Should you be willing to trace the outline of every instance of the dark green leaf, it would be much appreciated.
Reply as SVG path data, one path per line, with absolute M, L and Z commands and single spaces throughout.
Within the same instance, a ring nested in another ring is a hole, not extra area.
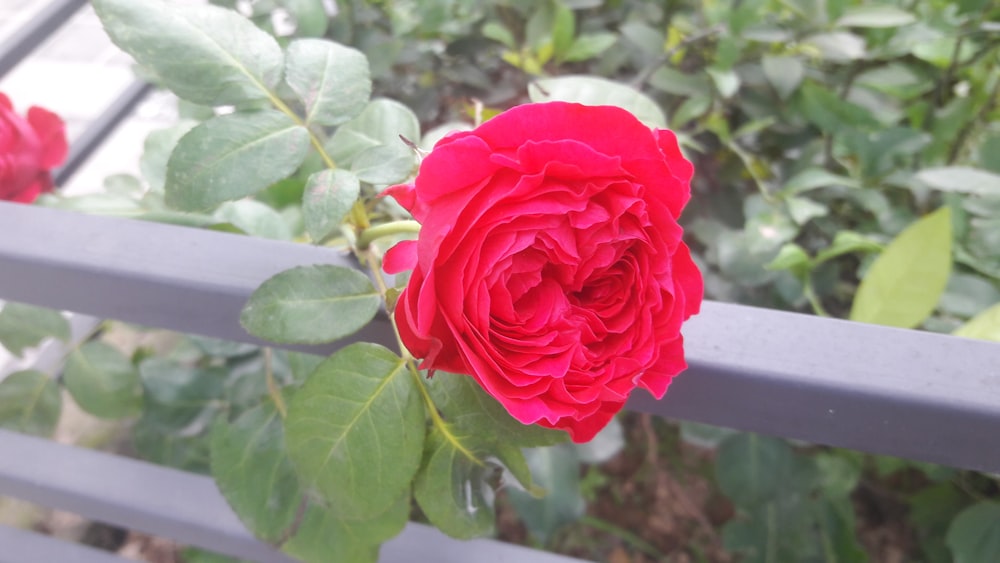
M 37 436 L 50 437 L 54 431 L 61 412 L 62 401 L 58 385 L 46 374 L 36 371 L 20 371 L 9 375 L 0 382 L 0 428 L 11 430 Z
M 338 228 L 360 194 L 360 182 L 356 175 L 349 171 L 338 169 L 318 172 L 310 176 L 303 195 L 302 207 L 306 230 L 313 242 L 318 244 Z
M 69 354 L 64 370 L 63 382 L 75 401 L 86 411 L 101 418 L 115 419 L 136 414 L 140 409 L 142 402 L 142 388 L 138 371 L 129 359 L 116 349 L 102 342 L 95 341 L 84 344 Z
M 248 332 L 260 338 L 280 343 L 294 343 L 313 344 L 333 341 L 356 332 L 370 321 L 378 310 L 380 302 L 379 295 L 366 276 L 355 269 L 328 265 L 316 265 L 299 267 L 284 271 L 265 281 L 252 295 L 241 316 L 240 322 Z
M 445 419 L 464 433 L 474 435 L 482 443 L 508 442 L 521 447 L 533 447 L 551 445 L 566 441 L 569 437 L 565 431 L 549 429 L 536 425 L 526 425 L 513 418 L 502 405 L 484 391 L 472 377 L 438 371 L 426 384 L 435 403 Z
M 467 434 L 457 434 L 454 428 L 448 426 L 447 434 L 435 426 L 427 437 L 422 466 L 414 482 L 414 496 L 423 512 L 434 525 L 449 536 L 461 539 L 468 539 L 489 534 L 494 526 L 493 492 L 487 480 L 492 470 L 475 451 L 468 451 L 468 445 L 475 438 Z
M 720 488 L 738 507 L 746 509 L 761 505 L 783 494 L 791 488 L 797 487 L 795 481 L 805 477 L 793 451 L 784 440 L 748 433 L 740 433 L 725 439 L 719 447 L 716 465 L 716 478 Z
M 367 58 L 360 51 L 325 40 L 311 39 L 298 39 L 289 44 L 286 51 L 286 81 L 305 106 L 305 120 L 307 124 L 333 126 L 343 124 L 362 112 L 369 100 L 372 86 Z
M 211 442 L 211 470 L 217 486 L 241 520 L 256 535 L 267 542 L 276 542 L 282 539 L 294 522 L 304 495 L 292 466 L 286 455 L 282 421 L 272 404 L 266 403 L 245 412 L 231 423 L 220 417 L 214 426 Z
M 886 248 L 867 271 L 856 293 L 850 315 L 851 320 L 911 329 L 921 323 L 935 308 L 946 286 L 952 268 L 952 232 L 950 208 L 943 207 L 937 211 L 924 217 L 900 233 Z
M 410 495 L 408 491 L 382 513 L 367 519 L 343 518 L 335 512 L 313 505 L 309 506 L 305 513 L 297 533 L 283 548 L 285 552 L 303 561 L 316 562 L 332 562 L 373 563 L 377 560 L 380 544 L 399 534 L 406 525 L 410 510 Z
M 425 430 L 425 414 L 419 393 L 402 359 L 383 347 L 368 343 L 357 343 L 340 350 L 319 366 L 289 403 L 286 432 L 289 454 L 301 478 L 316 490 L 330 507 L 345 518 L 360 519 L 372 518 L 384 512 L 407 490 L 419 466 Z
M 24 349 L 35 346 L 45 339 L 50 337 L 68 341 L 70 337 L 70 328 L 68 322 L 58 311 L 17 303 L 5 303 L 0 311 L 0 343 L 10 352 L 19 357 Z
M 236 199 L 257 193 L 272 184 L 291 175 L 302 163 L 308 152 L 310 144 L 308 131 L 285 114 L 272 110 L 255 112 L 237 113 L 216 117 L 195 127 L 181 138 L 168 161 L 165 187 L 167 204 L 178 209 L 193 211 L 208 209 L 224 201 Z
M 222 105 L 268 100 L 281 77 L 283 58 L 280 48 L 272 37 L 235 12 L 208 5 L 166 3 L 159 0 L 95 0 L 92 5 L 114 43 L 151 70 L 162 84 L 180 97 L 199 104 Z

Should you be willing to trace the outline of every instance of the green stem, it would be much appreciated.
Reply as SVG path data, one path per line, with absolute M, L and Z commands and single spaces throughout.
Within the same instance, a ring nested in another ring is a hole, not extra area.
M 287 408 L 283 398 L 279 387 L 274 378 L 272 363 L 272 349 L 266 346 L 263 350 L 265 368 L 267 391 L 269 396 L 274 403 L 277 410 L 282 419 L 287 418 Z
M 648 542 L 631 532 L 613 524 L 603 519 L 589 515 L 584 515 L 580 520 L 580 522 L 591 527 L 617 537 L 626 543 L 652 557 L 656 560 L 663 560 L 667 558 L 664 553 Z
M 415 385 L 419 390 L 434 425 L 451 445 L 476 465 L 485 466 L 485 462 L 481 460 L 472 452 L 465 447 L 461 442 L 450 430 L 438 411 L 436 406 L 420 375 L 416 362 L 405 346 L 403 342 L 394 317 L 390 314 L 390 320 L 400 353 L 413 380 Z M 375 253 L 369 250 L 365 254 L 370 270 L 384 302 L 388 289 L 378 264 L 379 262 Z
M 410 234 L 419 233 L 420 229 L 420 224 L 412 220 L 400 220 L 373 226 L 365 229 L 358 235 L 356 242 L 357 248 L 362 251 L 367 250 L 371 243 L 378 238 L 400 234 Z

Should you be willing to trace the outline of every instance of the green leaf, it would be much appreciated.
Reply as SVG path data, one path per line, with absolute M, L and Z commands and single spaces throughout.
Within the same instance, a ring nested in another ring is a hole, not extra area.
M 367 57 L 358 50 L 325 40 L 313 39 L 298 39 L 289 44 L 286 51 L 286 82 L 297 95 L 305 108 L 305 120 L 307 124 L 334 126 L 344 123 L 361 113 L 369 101 L 372 86 Z
M 167 164 L 171 153 L 181 138 L 198 123 L 194 121 L 186 120 L 165 129 L 160 129 L 152 132 L 145 138 L 143 154 L 140 159 L 140 169 L 144 178 L 149 185 L 151 191 L 160 192 L 164 190 L 166 179 Z
M 5 303 L 0 311 L 0 343 L 10 352 L 19 357 L 24 349 L 38 345 L 43 340 L 50 337 L 59 339 L 65 342 L 70 339 L 70 328 L 68 323 L 59 311 L 17 303 Z
M 710 77 L 715 85 L 717 92 L 724 98 L 730 98 L 738 92 L 740 85 L 740 80 L 738 75 L 732 70 L 721 70 L 713 68 L 709 68 L 705 71 Z
M 214 118 L 195 127 L 181 138 L 168 162 L 165 187 L 167 204 L 178 209 L 193 211 L 208 209 L 222 202 L 251 195 L 292 174 L 304 160 L 309 150 L 309 135 L 307 130 L 282 113 L 272 110 L 255 112 L 235 113 Z
M 328 169 L 315 173 L 309 177 L 303 196 L 302 208 L 306 231 L 314 243 L 318 244 L 338 228 L 360 194 L 360 180 L 351 172 L 339 169 L 333 170 Z
M 608 49 L 616 43 L 619 37 L 616 34 L 608 32 L 600 32 L 596 33 L 585 33 L 578 35 L 562 59 L 567 62 L 578 62 L 587 60 L 596 57 Z
M 556 3 L 555 7 L 552 31 L 552 38 L 554 53 L 556 60 L 562 60 L 571 48 L 576 34 L 576 21 L 573 11 L 562 3 Z
M 704 449 L 715 450 L 721 442 L 730 436 L 734 435 L 737 431 L 727 428 L 720 427 L 699 423 L 687 421 L 683 421 L 679 423 L 680 429 L 680 437 L 684 442 Z
M 86 411 L 101 418 L 116 419 L 137 414 L 142 404 L 142 388 L 138 371 L 129 359 L 116 349 L 102 342 L 94 341 L 82 345 L 69 354 L 64 370 L 63 382 L 77 404 Z
M 719 447 L 715 468 L 716 478 L 720 489 L 740 508 L 747 509 L 761 505 L 783 494 L 787 488 L 792 487 L 800 469 L 797 465 L 795 454 L 785 440 L 748 433 L 740 433 L 725 439 Z
M 400 140 L 401 136 L 415 142 L 420 138 L 420 128 L 418 119 L 410 109 L 396 101 L 385 99 L 376 99 L 371 101 L 357 117 L 339 127 L 326 146 L 328 152 L 341 168 L 350 168 L 353 159 L 364 150 L 381 145 L 406 145 Z
M 663 66 L 651 75 L 649 81 L 650 85 L 667 93 L 682 96 L 690 96 L 694 99 L 705 100 L 711 97 L 713 88 L 707 73 L 701 72 L 694 74 L 689 74 L 668 66 Z
M 475 435 L 478 441 L 487 443 L 508 442 L 521 447 L 534 447 L 552 445 L 566 441 L 569 437 L 566 432 L 542 427 L 538 425 L 526 425 L 513 418 L 498 401 L 485 392 L 471 376 L 462 375 L 439 371 L 425 383 L 440 413 L 454 426 L 464 433 Z
M 326 562 L 376 563 L 380 544 L 399 534 L 407 523 L 410 511 L 410 496 L 408 491 L 382 513 L 368 519 L 358 519 L 341 517 L 334 511 L 327 510 L 315 505 L 310 505 L 305 513 L 297 533 L 282 549 L 287 553 L 303 561 Z
M 220 408 L 218 400 L 223 396 L 226 370 L 218 368 L 199 369 L 166 358 L 152 357 L 138 365 L 144 393 L 143 422 L 168 431 L 177 432 L 182 430 L 188 434 L 206 433 Z
M 806 38 L 801 44 L 805 47 L 815 49 L 821 58 L 834 62 L 844 63 L 863 58 L 866 54 L 866 47 L 865 40 L 857 35 L 847 32 L 839 31 L 835 32 L 814 34 Z
M 982 501 L 962 511 L 952 522 L 948 530 L 946 538 L 947 544 L 954 558 L 954 563 L 976 563 L 1000 560 L 1000 503 L 988 501 Z
M 915 175 L 915 179 L 933 188 L 945 191 L 984 196 L 1000 196 L 1000 174 L 995 173 L 980 169 L 961 166 L 950 166 L 946 167 L 930 168 L 922 170 Z
M 858 233 L 851 231 L 839 231 L 835 236 L 833 241 L 830 246 L 818 252 L 815 258 L 815 265 L 848 253 L 861 252 L 879 252 L 884 248 L 876 242 Z
M 802 113 L 807 119 L 826 132 L 837 133 L 853 130 L 859 128 L 875 128 L 880 125 L 868 109 L 845 100 L 832 91 L 815 83 L 806 81 L 799 89 Z
M 265 281 L 252 295 L 241 315 L 240 322 L 247 331 L 257 337 L 279 343 L 315 344 L 333 341 L 356 332 L 370 321 L 378 310 L 380 302 L 379 294 L 365 275 L 351 268 L 327 265 L 298 267 L 282 272 Z
M 214 425 L 211 441 L 211 469 L 216 485 L 240 519 L 255 535 L 268 542 L 279 542 L 294 523 L 304 493 L 285 451 L 285 443 L 281 418 L 271 403 L 266 403 L 246 411 L 231 423 L 221 417 Z
M 961 337 L 995 341 L 1000 342 L 1000 302 L 977 315 L 961 326 L 956 329 L 952 334 Z
M 289 454 L 301 478 L 318 492 L 330 507 L 345 518 L 358 519 L 372 518 L 384 512 L 407 490 L 419 466 L 425 431 L 425 413 L 419 394 L 402 359 L 383 347 L 369 343 L 357 343 L 340 350 L 319 366 L 289 402 L 286 433 Z
M 52 435 L 55 429 L 61 412 L 62 402 L 58 385 L 46 374 L 36 371 L 19 371 L 9 375 L 0 382 L 0 428 L 11 430 L 37 436 L 48 437 Z
M 620 107 L 630 112 L 648 126 L 666 128 L 666 117 L 655 101 L 637 90 L 623 84 L 595 76 L 576 75 L 554 78 L 540 79 L 529 85 L 529 96 L 532 102 L 559 101 L 574 102 L 589 105 L 608 105 Z
M 387 185 L 400 182 L 410 177 L 416 165 L 415 153 L 411 148 L 399 143 L 394 143 L 370 148 L 358 154 L 353 160 L 351 169 L 360 180 L 373 185 Z
M 472 457 L 462 450 L 474 437 L 470 435 L 458 434 L 449 425 L 448 436 L 435 426 L 427 437 L 422 466 L 414 482 L 414 496 L 423 512 L 432 523 L 447 535 L 461 539 L 469 539 L 491 533 L 495 520 L 495 512 L 493 506 L 493 492 L 487 481 L 492 468 L 486 464 L 471 451 Z
M 547 491 L 543 498 L 536 498 L 522 491 L 514 489 L 508 490 L 508 498 L 532 535 L 545 544 L 561 528 L 579 519 L 584 514 L 586 505 L 581 493 L 580 482 L 580 460 L 574 448 L 568 444 L 561 444 L 555 446 L 526 450 L 525 454 L 532 474 L 539 485 Z
M 892 241 L 870 267 L 860 284 L 853 303 L 850 316 L 851 320 L 911 329 L 921 323 L 935 308 L 945 288 L 951 272 L 952 258 L 952 229 L 950 208 L 943 207 L 909 226 Z
M 213 217 L 222 223 L 229 223 L 249 235 L 264 238 L 287 241 L 292 239 L 292 233 L 288 224 L 282 216 L 272 208 L 260 202 L 252 200 L 238 200 L 224 203 L 213 213 Z
M 113 42 L 154 73 L 161 83 L 180 97 L 199 104 L 212 105 L 232 105 L 270 99 L 281 77 L 283 62 L 282 52 L 274 38 L 234 11 L 207 5 L 167 3 L 157 0 L 93 0 L 94 8 Z
M 765 55 L 762 59 L 762 67 L 766 78 L 781 99 L 788 99 L 801 83 L 805 73 L 805 66 L 800 58 L 789 56 L 775 56 Z
M 329 25 L 329 19 L 324 6 L 324 0 L 282 0 L 282 4 L 294 20 L 296 25 L 295 35 L 299 37 L 324 37 Z
M 803 279 L 807 276 L 812 267 L 811 259 L 804 249 L 796 243 L 786 243 L 780 249 L 777 256 L 769 263 L 764 267 L 769 270 L 787 270 L 793 273 L 798 278 Z
M 833 186 L 860 187 L 856 181 L 850 178 L 831 173 L 821 168 L 807 168 L 796 174 L 786 182 L 782 188 L 782 191 L 787 194 L 798 194 L 818 188 Z
M 491 39 L 500 43 L 510 49 L 517 49 L 516 41 L 513 35 L 508 29 L 498 22 L 493 21 L 489 21 L 483 25 L 481 32 L 482 36 L 486 38 Z
M 849 7 L 837 21 L 836 25 L 842 27 L 885 28 L 903 26 L 914 22 L 918 19 L 911 13 L 891 5 L 865 5 Z

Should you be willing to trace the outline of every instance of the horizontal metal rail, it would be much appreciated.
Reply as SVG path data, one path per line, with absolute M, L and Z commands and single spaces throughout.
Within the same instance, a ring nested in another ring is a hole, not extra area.
M 293 559 L 254 538 L 232 512 L 211 478 L 105 453 L 68 446 L 7 431 L 0 430 L 0 493 L 45 506 L 76 512 L 106 523 L 170 538 L 212 551 L 263 563 L 294 563 Z M 440 562 L 447 563 L 584 563 L 576 559 L 486 539 L 467 542 L 453 539 L 428 526 L 409 523 L 401 535 L 386 543 L 381 550 L 380 563 Z M 66 558 L 38 557 L 13 561 L 73 561 Z M 7 562 L 3 538 L 4 530 L 0 526 L 0 562 Z
M 128 563 L 132 561 L 91 547 L 72 543 L 41 534 L 0 525 L 0 563 L 31 563 L 48 562 L 71 563 Z
M 0 77 L 4 76 L 26 57 L 30 53 L 46 40 L 58 29 L 77 11 L 84 5 L 88 3 L 88 0 L 54 0 L 48 4 L 29 22 L 6 39 L 0 46 Z
M 1000 427 L 1000 344 L 735 305 L 709 302 L 684 328 L 689 369 L 676 379 L 664 400 L 656 401 L 637 391 L 628 408 L 673 418 L 692 420 L 813 442 L 992 472 L 1000 472 L 1000 455 L 996 429 Z M 252 291 L 270 275 L 294 266 L 320 263 L 350 265 L 349 256 L 330 249 L 124 219 L 80 215 L 70 212 L 0 203 L 0 299 L 27 302 L 96 316 L 238 341 L 257 342 L 238 326 L 239 312 Z M 382 315 L 352 338 L 391 344 L 389 321 Z M 327 354 L 345 341 L 333 346 L 298 348 Z

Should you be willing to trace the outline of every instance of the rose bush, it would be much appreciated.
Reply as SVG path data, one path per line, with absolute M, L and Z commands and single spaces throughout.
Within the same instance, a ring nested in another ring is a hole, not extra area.
M 63 162 L 67 153 L 67 145 L 64 123 L 57 115 L 39 107 L 30 107 L 25 118 L 15 113 L 10 99 L 0 92 L 0 200 L 30 203 L 41 193 L 52 190 L 53 186 L 49 171 Z
M 702 277 L 692 260 L 677 219 L 689 197 L 693 165 L 683 157 L 671 130 L 651 130 L 622 108 L 553 102 L 515 107 L 469 132 L 455 133 L 440 141 L 423 161 L 414 182 L 387 190 L 422 224 L 418 240 L 399 243 L 386 253 L 384 267 L 389 273 L 414 270 L 395 307 L 395 317 L 403 343 L 426 369 L 469 374 L 520 422 L 567 430 L 575 442 L 589 441 L 620 409 L 637 385 L 662 398 L 672 378 L 685 368 L 681 323 L 699 310 L 703 292 Z

